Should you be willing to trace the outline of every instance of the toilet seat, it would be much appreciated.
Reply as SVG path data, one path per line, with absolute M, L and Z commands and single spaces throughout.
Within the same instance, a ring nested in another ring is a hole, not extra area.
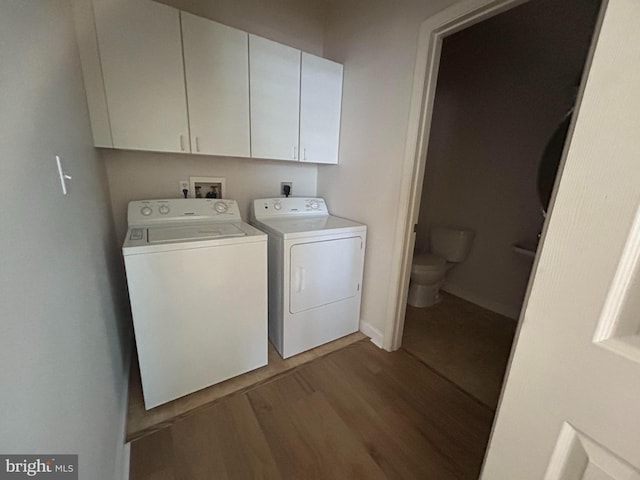
M 434 254 L 429 253 L 425 254 L 418 255 L 413 258 L 412 268 L 412 272 L 420 274 L 421 273 L 426 273 L 430 272 L 443 270 L 447 262 L 444 258 Z

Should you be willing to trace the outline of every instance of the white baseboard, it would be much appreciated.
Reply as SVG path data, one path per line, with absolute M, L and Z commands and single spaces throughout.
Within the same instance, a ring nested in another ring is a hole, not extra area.
M 486 309 L 515 320 L 519 319 L 520 310 L 521 306 L 516 306 L 506 305 L 486 298 L 469 291 L 454 284 L 446 283 L 442 289 L 443 290 Z
M 383 334 L 378 329 L 374 327 L 369 323 L 361 320 L 360 325 L 360 331 L 364 334 L 369 337 L 372 342 L 379 348 L 383 348 Z
M 122 480 L 129 480 L 130 476 L 130 457 L 131 443 L 129 442 L 124 445 L 122 460 L 123 460 L 122 464 L 123 472 L 122 476 Z

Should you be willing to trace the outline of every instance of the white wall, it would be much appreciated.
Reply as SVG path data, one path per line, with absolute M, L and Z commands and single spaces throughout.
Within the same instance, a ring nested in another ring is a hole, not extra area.
M 110 479 L 121 477 L 126 403 L 127 352 L 130 348 L 120 256 L 115 245 L 104 168 L 93 147 L 70 7 L 66 1 L 27 2 L 20 0 L 4 0 L 0 7 L 0 148 L 2 174 L 0 178 L 1 219 L 0 318 L 0 453 L 77 453 L 82 478 Z M 68 197 L 62 195 L 55 165 L 54 155 L 61 154 L 66 170 L 73 178 Z
M 543 220 L 536 187 L 538 165 L 546 143 L 573 104 L 600 1 L 571 0 L 560 2 L 553 0 L 537 0 L 515 8 L 445 39 L 443 44 L 416 241 L 416 251 L 427 251 L 429 246 L 429 229 L 435 225 L 463 226 L 475 230 L 476 236 L 469 258 L 448 273 L 445 289 L 483 306 L 513 318 L 518 316 L 528 281 L 533 259 L 513 252 L 511 245 L 524 242 L 534 244 L 542 228 Z
M 281 181 L 292 181 L 293 195 L 304 195 L 313 196 L 316 192 L 316 166 L 294 162 L 247 159 L 195 155 L 172 154 L 103 149 L 101 153 L 106 165 L 118 241 L 122 241 L 126 232 L 126 214 L 128 201 L 155 198 L 178 198 L 181 194 L 179 180 L 189 180 L 189 176 L 226 177 L 226 197 L 237 200 L 244 219 L 248 219 L 251 199 L 279 196 Z
M 392 320 L 387 314 L 392 259 L 390 253 L 394 247 L 394 235 L 398 213 L 399 189 L 407 128 L 418 31 L 421 21 L 454 2 L 450 0 L 421 1 L 417 0 L 388 1 L 382 0 L 353 0 L 348 2 L 338 1 L 332 2 L 328 16 L 324 50 L 326 56 L 344 64 L 344 78 L 340 152 L 340 164 L 336 167 L 320 166 L 318 170 L 318 194 L 325 197 L 331 210 L 337 214 L 368 224 L 367 246 L 363 287 L 362 319 L 368 332 L 371 327 L 379 333 L 384 332 L 386 323 Z
M 105 149 L 100 152 L 106 164 L 118 242 L 121 241 L 126 230 L 126 206 L 129 201 L 150 198 L 176 198 L 181 195 L 178 182 L 191 176 L 204 176 L 225 177 L 227 189 L 226 197 L 239 200 L 242 214 L 248 215 L 249 201 L 254 198 L 280 195 L 280 181 L 293 181 L 293 195 L 316 195 L 317 165 L 292 162 L 193 155 L 165 154 Z M 203 0 L 163 0 L 163 3 L 300 49 L 318 55 L 323 54 L 323 36 L 326 5 L 314 0 L 275 0 L 267 2 L 260 0 L 223 0 L 214 2 Z
M 160 0 L 160 2 L 219 22 L 302 50 L 319 56 L 323 55 L 324 26 L 326 14 L 326 3 L 321 0 L 217 0 L 213 1 L 201 0 Z

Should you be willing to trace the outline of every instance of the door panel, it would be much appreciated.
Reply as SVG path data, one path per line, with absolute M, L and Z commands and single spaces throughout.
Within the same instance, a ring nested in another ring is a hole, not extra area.
M 576 430 L 566 422 L 562 427 L 549 467 L 544 480 L 640 480 L 640 472 L 623 460 L 583 433 Z
M 598 328 L 594 337 L 594 341 L 601 346 L 623 355 L 640 363 L 640 300 L 640 208 L 636 215 L 627 243 L 625 247 L 600 318 Z
M 355 296 L 358 292 L 362 265 L 362 241 L 361 236 L 341 239 L 316 242 L 295 245 L 290 248 L 290 313 L 293 314 Z
M 640 364 L 637 347 L 640 287 L 637 280 L 639 240 L 640 170 L 640 91 L 637 87 L 640 80 L 640 3 L 636 0 L 614 0 L 607 4 L 554 202 L 521 321 L 521 326 L 499 408 L 482 476 L 484 480 L 515 479 L 636 479 L 640 470 Z

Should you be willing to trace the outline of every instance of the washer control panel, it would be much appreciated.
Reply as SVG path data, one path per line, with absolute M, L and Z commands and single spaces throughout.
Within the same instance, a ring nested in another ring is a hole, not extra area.
M 143 200 L 130 202 L 128 208 L 128 226 L 152 225 L 203 220 L 204 221 L 224 221 L 228 222 L 241 221 L 238 204 L 235 200 L 221 199 L 162 199 L 158 200 Z
M 252 205 L 252 211 L 254 218 L 258 219 L 282 216 L 305 215 L 329 215 L 329 213 L 324 199 L 320 198 L 292 197 L 286 198 L 255 199 Z

